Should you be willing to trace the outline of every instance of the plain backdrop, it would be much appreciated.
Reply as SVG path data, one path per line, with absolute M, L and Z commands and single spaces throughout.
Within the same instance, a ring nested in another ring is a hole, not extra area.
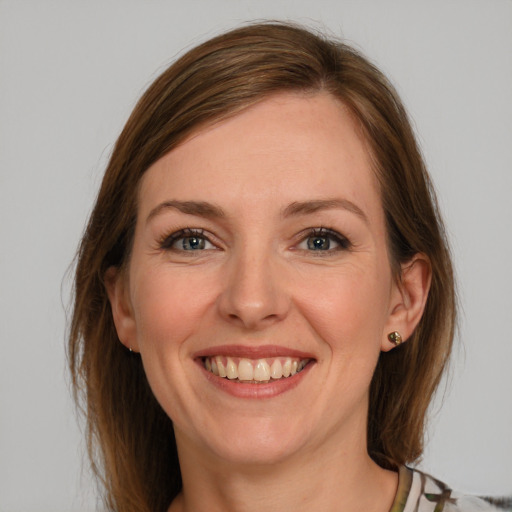
M 432 419 L 427 449 L 421 467 L 463 491 L 490 494 L 512 494 L 512 0 L 348 1 L 248 0 L 83 0 L 0 0 L 0 512 L 89 511 L 96 509 L 96 492 L 83 451 L 82 435 L 70 396 L 65 357 L 66 308 L 70 298 L 70 280 L 66 276 L 113 144 L 138 97 L 147 86 L 178 54 L 216 33 L 249 20 L 267 18 L 296 20 L 346 38 L 379 64 L 396 85 L 412 117 L 437 190 L 450 235 L 459 283 L 461 322 L 448 392 L 438 399 Z

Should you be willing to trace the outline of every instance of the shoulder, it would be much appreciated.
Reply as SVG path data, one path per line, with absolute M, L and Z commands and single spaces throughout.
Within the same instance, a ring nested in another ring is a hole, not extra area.
M 512 497 L 506 498 L 489 498 L 466 495 L 454 491 L 446 484 L 423 472 L 403 466 L 399 472 L 399 486 L 396 499 L 391 512 L 502 512 L 506 511 L 512 512 Z

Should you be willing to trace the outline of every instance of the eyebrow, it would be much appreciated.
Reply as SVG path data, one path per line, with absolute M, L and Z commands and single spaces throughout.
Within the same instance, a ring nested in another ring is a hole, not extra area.
M 350 211 L 362 219 L 367 224 L 369 223 L 368 219 L 363 210 L 354 203 L 347 199 L 341 198 L 333 198 L 335 199 L 315 200 L 300 202 L 293 202 L 283 210 L 282 216 L 286 218 L 287 217 L 299 215 L 306 215 L 318 212 L 319 211 L 331 209 L 342 209 Z
M 158 204 L 149 214 L 146 220 L 146 223 L 163 211 L 170 209 L 175 209 L 185 214 L 208 218 L 225 218 L 226 216 L 225 212 L 219 207 L 210 203 L 201 201 L 184 201 L 171 200 Z
M 368 224 L 368 219 L 363 210 L 354 203 L 349 200 L 341 198 L 334 199 L 314 200 L 298 202 L 294 202 L 287 206 L 282 212 L 282 217 L 286 218 L 291 216 L 306 215 L 329 209 L 343 209 L 352 212 Z M 186 201 L 170 200 L 159 204 L 150 212 L 146 220 L 146 223 L 163 211 L 170 209 L 175 209 L 185 214 L 214 219 L 226 218 L 226 213 L 218 206 L 208 202 L 200 201 Z

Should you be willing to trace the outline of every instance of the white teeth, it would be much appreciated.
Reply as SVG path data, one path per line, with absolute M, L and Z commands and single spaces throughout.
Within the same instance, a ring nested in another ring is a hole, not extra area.
M 281 361 L 279 359 L 275 359 L 270 368 L 270 376 L 274 379 L 278 379 L 282 377 L 283 376 L 282 367 Z
M 229 357 L 227 359 L 226 370 L 227 378 L 231 380 L 238 378 L 238 370 L 236 365 L 233 360 Z
M 259 381 L 266 381 L 270 380 L 270 367 L 268 363 L 264 360 L 258 360 L 258 361 L 254 370 L 254 380 Z
M 289 377 L 291 373 L 291 369 L 292 363 L 290 358 L 287 358 L 282 368 L 282 371 L 283 377 Z
M 219 374 L 220 377 L 225 377 L 227 376 L 225 367 L 222 361 L 221 357 L 217 356 L 219 357 L 216 357 L 216 361 Z
M 238 371 L 239 379 L 245 381 L 252 381 L 254 378 L 254 371 L 253 367 L 251 363 L 248 359 L 241 359 L 238 366 Z
M 266 359 L 250 360 L 252 359 L 221 356 L 205 357 L 204 362 L 205 369 L 217 376 L 241 382 L 268 382 L 292 376 L 301 371 L 308 364 L 309 360 L 287 357 L 273 357 Z

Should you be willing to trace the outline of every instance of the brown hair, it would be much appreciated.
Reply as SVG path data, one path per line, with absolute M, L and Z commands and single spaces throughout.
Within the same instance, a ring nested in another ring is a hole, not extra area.
M 327 91 L 350 108 L 359 124 L 369 148 L 380 185 L 393 268 L 399 280 L 400 265 L 419 252 L 431 259 L 432 281 L 424 315 L 409 341 L 396 349 L 381 355 L 371 385 L 368 424 L 368 453 L 381 465 L 389 468 L 416 460 L 422 453 L 426 411 L 450 355 L 455 323 L 455 297 L 451 263 L 432 187 L 406 113 L 394 89 L 380 71 L 351 47 L 295 25 L 274 22 L 245 26 L 214 38 L 188 52 L 156 79 L 137 104 L 115 146 L 78 253 L 75 283 L 75 301 L 69 341 L 69 360 L 76 397 L 82 405 L 87 418 L 88 445 L 93 467 L 106 488 L 106 504 L 112 511 L 164 511 L 182 486 L 171 420 L 165 414 L 150 391 L 139 355 L 130 353 L 118 340 L 104 283 L 105 273 L 110 266 L 122 267 L 129 255 L 137 212 L 137 192 L 143 172 L 201 126 L 230 116 L 274 93 L 288 91 L 318 92 Z

